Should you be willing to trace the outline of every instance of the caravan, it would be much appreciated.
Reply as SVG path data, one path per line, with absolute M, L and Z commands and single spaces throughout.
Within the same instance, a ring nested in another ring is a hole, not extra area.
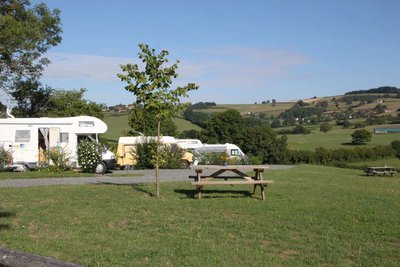
M 98 143 L 98 134 L 107 132 L 107 126 L 104 122 L 97 118 L 88 116 L 78 116 L 76 117 L 52 118 L 43 117 L 39 118 L 12 118 L 0 119 L 0 146 L 11 153 L 13 162 L 11 167 L 23 170 L 37 168 L 38 164 L 45 161 L 44 152 L 54 148 L 62 148 L 70 157 L 70 165 L 73 167 L 78 167 L 77 150 L 79 139 L 88 138 Z M 103 173 L 108 169 L 115 167 L 115 157 L 113 153 L 105 150 L 102 156 L 102 161 L 97 164 L 96 173 Z
M 228 159 L 244 163 L 248 161 L 248 158 L 244 153 L 237 145 L 228 143 L 224 143 L 226 144 L 204 144 L 201 146 L 194 149 L 194 151 L 198 153 L 199 155 L 203 154 L 214 153 L 226 153 Z

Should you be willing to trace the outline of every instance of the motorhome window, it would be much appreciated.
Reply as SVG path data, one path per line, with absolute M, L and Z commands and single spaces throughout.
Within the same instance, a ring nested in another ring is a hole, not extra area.
M 79 127 L 94 127 L 94 121 L 79 121 Z
M 69 137 L 68 133 L 60 133 L 60 142 L 64 143 L 68 143 L 69 139 Z
M 232 149 L 231 151 L 231 155 L 234 156 L 240 156 L 240 153 L 238 149 Z
M 15 135 L 15 142 L 29 142 L 30 140 L 30 130 L 16 130 Z

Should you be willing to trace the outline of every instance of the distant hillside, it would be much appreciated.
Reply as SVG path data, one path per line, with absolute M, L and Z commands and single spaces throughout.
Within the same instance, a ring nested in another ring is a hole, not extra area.
M 345 93 L 345 95 L 365 94 L 400 94 L 400 88 L 388 86 L 384 86 L 382 87 L 374 88 L 366 90 L 350 91 L 352 92 Z

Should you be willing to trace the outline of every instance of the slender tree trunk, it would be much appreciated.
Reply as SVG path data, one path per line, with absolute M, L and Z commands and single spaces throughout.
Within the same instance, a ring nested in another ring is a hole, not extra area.
M 160 121 L 161 123 L 160 119 L 158 122 L 157 129 L 157 147 L 156 164 L 156 178 L 155 176 L 156 184 L 156 195 L 158 199 L 160 196 L 160 184 L 159 169 L 160 151 Z

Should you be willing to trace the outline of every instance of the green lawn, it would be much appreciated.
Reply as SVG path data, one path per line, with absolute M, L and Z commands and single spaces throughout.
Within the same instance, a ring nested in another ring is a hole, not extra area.
M 25 188 L 0 188 L 0 246 L 17 249 L 90 266 L 303 266 L 307 265 L 322 266 L 398 266 L 400 262 L 400 214 L 400 180 L 398 174 L 393 177 L 369 177 L 362 175 L 362 171 L 303 165 L 290 170 L 269 172 L 265 177 L 276 182 L 268 188 L 265 202 L 248 195 L 252 187 L 206 187 L 205 198 L 200 200 L 191 198 L 195 188 L 188 182 L 162 184 L 162 199 L 152 198 L 149 193 L 154 191 L 153 185 L 107 185 L 61 186 Z
M 335 126 L 332 130 L 326 133 L 319 132 L 319 127 L 314 127 L 311 133 L 306 135 L 299 134 L 297 135 L 287 135 L 289 148 L 299 150 L 313 150 L 318 147 L 323 147 L 332 149 L 337 148 L 351 148 L 355 146 L 349 145 L 352 139 L 351 135 L 356 129 L 344 129 L 341 127 Z M 392 133 L 388 134 L 373 134 L 372 139 L 366 146 L 388 145 L 394 140 L 400 140 L 400 133 Z M 365 128 L 373 133 L 373 128 L 379 126 L 369 126 Z M 386 127 L 384 126 L 393 127 L 400 127 L 400 125 L 384 125 L 378 127 Z
M 38 170 L 38 171 L 15 172 L 0 172 L 0 180 L 11 179 L 21 179 L 42 178 L 52 178 L 71 177 L 88 177 L 95 176 L 95 174 L 91 173 L 83 173 L 71 171 L 59 172 L 42 171 Z

